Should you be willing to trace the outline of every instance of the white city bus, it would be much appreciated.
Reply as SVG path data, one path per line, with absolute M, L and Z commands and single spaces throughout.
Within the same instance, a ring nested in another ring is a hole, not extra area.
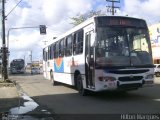
M 90 19 L 73 28 L 61 36 L 55 39 L 43 49 L 43 71 L 44 77 L 53 81 L 56 81 L 75 86 L 78 90 L 80 94 L 85 95 L 89 89 L 91 91 L 118 90 L 134 90 L 140 88 L 144 86 L 152 86 L 154 78 L 154 67 L 152 57 L 151 45 L 147 26 L 145 20 L 135 18 L 118 16 L 98 16 Z

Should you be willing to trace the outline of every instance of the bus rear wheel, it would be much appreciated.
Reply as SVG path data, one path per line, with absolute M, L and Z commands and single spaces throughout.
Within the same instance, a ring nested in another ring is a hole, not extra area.
M 76 79 L 77 83 L 77 89 L 80 95 L 85 96 L 87 95 L 87 91 L 88 90 L 84 89 L 82 81 L 82 78 L 80 74 L 77 76 L 77 81 Z
M 53 71 L 50 71 L 50 79 L 53 86 L 54 86 L 54 82 Z

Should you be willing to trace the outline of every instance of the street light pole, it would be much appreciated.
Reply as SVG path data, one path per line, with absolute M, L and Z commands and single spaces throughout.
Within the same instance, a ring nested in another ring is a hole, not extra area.
M 11 30 L 20 29 L 33 28 L 39 28 L 39 26 L 35 26 L 31 27 L 20 27 L 10 28 L 8 29 L 7 38 L 7 46 L 9 50 L 9 35 Z

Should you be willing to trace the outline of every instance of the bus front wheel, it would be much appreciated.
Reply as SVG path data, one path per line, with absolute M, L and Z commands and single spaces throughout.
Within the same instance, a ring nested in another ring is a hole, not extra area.
M 160 72 L 156 72 L 156 77 L 160 77 Z
M 82 78 L 80 74 L 77 76 L 77 89 L 80 95 L 84 96 L 87 95 L 87 91 L 88 90 L 84 89 L 82 81 Z

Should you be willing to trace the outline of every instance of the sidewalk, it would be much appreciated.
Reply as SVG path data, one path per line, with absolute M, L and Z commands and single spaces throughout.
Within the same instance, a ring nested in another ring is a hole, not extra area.
M 16 107 L 19 105 L 19 97 L 16 86 L 12 83 L 1 83 L 0 81 L 0 114 L 4 112 L 8 112 L 11 108 Z

